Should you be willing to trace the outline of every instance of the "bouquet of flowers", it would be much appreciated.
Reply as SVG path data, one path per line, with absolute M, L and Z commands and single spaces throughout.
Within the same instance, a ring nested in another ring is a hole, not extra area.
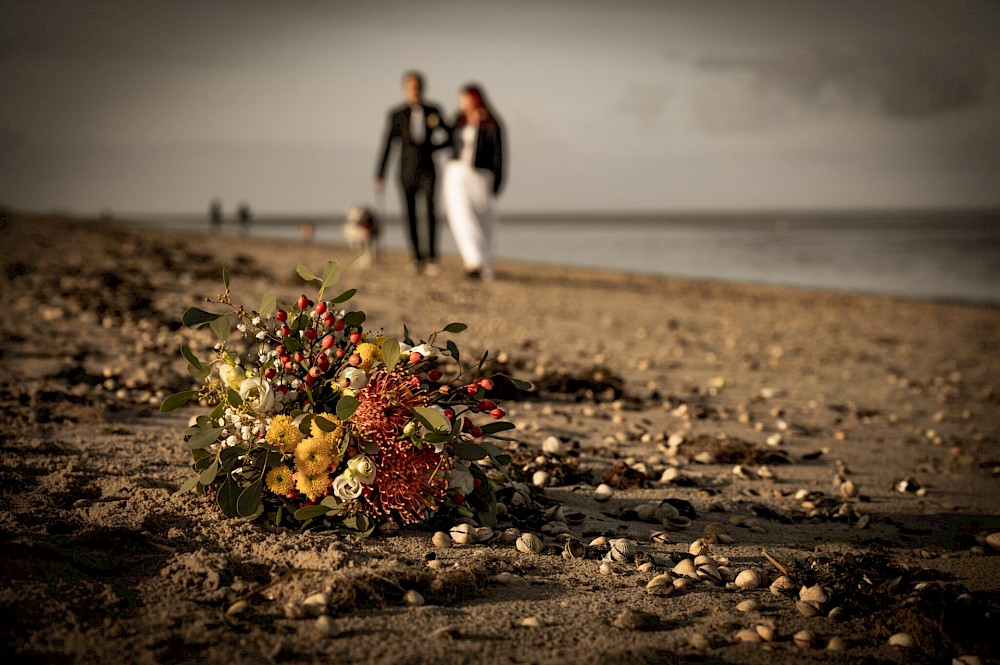
M 494 379 L 481 376 L 488 354 L 475 364 L 463 367 L 458 347 L 451 338 L 439 347 L 438 337 L 465 331 L 466 325 L 454 322 L 417 343 L 404 325 L 402 340 L 365 331 L 366 314 L 339 308 L 356 294 L 355 288 L 326 299 L 327 290 L 340 279 L 340 265 L 330 260 L 320 277 L 301 264 L 296 271 L 306 282 L 319 282 L 316 301 L 302 295 L 294 304 L 283 304 L 268 292 L 255 312 L 231 302 L 228 271 L 223 271 L 224 292 L 210 302 L 224 309 L 217 313 L 189 307 L 181 317 L 185 327 L 209 326 L 218 339 L 212 361 L 203 362 L 187 347 L 180 347 L 190 373 L 202 387 L 169 396 L 159 408 L 166 413 L 195 399 L 212 407 L 211 413 L 198 416 L 184 432 L 196 474 L 179 489 L 207 494 L 226 516 L 249 518 L 271 515 L 277 525 L 331 528 L 365 535 L 388 520 L 417 525 L 440 513 L 475 519 L 485 525 L 495 525 L 497 484 L 509 459 L 492 440 L 515 427 L 490 397 Z

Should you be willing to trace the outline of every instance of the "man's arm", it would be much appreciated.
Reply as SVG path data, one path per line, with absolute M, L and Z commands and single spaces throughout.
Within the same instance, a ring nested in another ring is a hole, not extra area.
M 376 175 L 376 188 L 381 188 L 381 185 L 384 180 L 393 139 L 399 137 L 399 129 L 395 113 L 390 113 L 385 134 L 384 145 L 381 158 Z
M 439 143 L 432 143 L 432 152 L 450 147 L 453 143 L 453 127 L 448 125 L 443 115 L 440 110 L 434 107 L 430 107 L 430 112 L 438 118 L 438 124 L 436 128 L 431 129 L 431 138 L 437 128 L 443 129 L 445 133 L 445 138 L 443 142 Z

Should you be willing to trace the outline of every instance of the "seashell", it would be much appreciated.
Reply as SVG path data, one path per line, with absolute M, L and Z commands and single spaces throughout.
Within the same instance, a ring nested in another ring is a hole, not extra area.
M 802 586 L 799 592 L 799 597 L 800 601 L 808 603 L 818 608 L 828 601 L 829 597 L 823 588 L 819 585 L 814 585 L 809 587 Z
M 568 526 L 563 522 L 555 521 L 545 524 L 541 529 L 543 533 L 553 536 L 568 534 L 572 534 Z
M 717 541 L 721 544 L 731 544 L 735 542 L 735 539 L 730 535 L 726 533 L 721 533 L 716 536 Z
M 862 515 L 857 521 L 854 525 L 856 529 L 860 530 L 866 528 L 870 522 L 871 518 L 869 515 Z
M 718 566 L 715 560 L 707 555 L 699 555 L 694 558 L 694 563 L 696 567 L 699 566 L 709 564 L 714 566 Z
M 629 562 L 633 561 L 637 553 L 635 545 L 628 539 L 621 538 L 611 541 L 609 553 L 613 561 Z
M 533 554 L 537 554 L 541 552 L 543 545 L 541 540 L 535 535 L 531 533 L 524 533 L 517 539 L 515 544 L 517 549 L 524 553 Z
M 410 589 L 404 595 L 404 601 L 407 606 L 415 607 L 423 605 L 425 601 L 424 597 L 418 591 Z
M 674 580 L 669 574 L 661 574 L 653 577 L 646 585 L 647 593 L 652 595 L 665 596 L 670 595 L 676 589 L 673 585 Z
M 689 518 L 682 516 L 677 516 L 677 517 L 665 519 L 662 523 L 665 528 L 671 531 L 677 531 L 682 530 L 690 526 L 691 522 Z
M 916 645 L 913 637 L 907 633 L 896 633 L 889 638 L 888 645 L 903 648 L 911 648 Z
M 759 643 L 763 640 L 756 630 L 750 629 L 742 629 L 736 633 L 736 639 L 739 641 L 749 643 Z
M 827 642 L 826 650 L 830 651 L 839 652 L 846 650 L 846 645 L 843 639 L 838 636 L 834 636 Z
M 710 564 L 706 564 L 697 567 L 697 576 L 701 579 L 715 583 L 722 583 L 722 577 L 716 567 Z
M 787 594 L 794 590 L 795 583 L 788 577 L 783 575 L 778 577 L 771 583 L 770 588 L 771 593 L 775 596 L 779 596 Z
M 761 583 L 761 576 L 754 569 L 744 569 L 737 574 L 734 581 L 739 588 L 750 589 L 759 587 Z
M 518 625 L 522 627 L 531 628 L 539 628 L 544 627 L 544 623 L 536 617 L 532 616 L 533 617 L 527 617 L 520 620 Z
M 994 532 L 987 535 L 984 540 L 987 545 L 996 550 L 1000 550 L 1000 532 Z
M 648 522 L 654 520 L 657 510 L 657 506 L 654 504 L 647 503 L 645 504 L 641 504 L 634 509 L 639 520 Z
M 591 541 L 589 545 L 590 547 L 599 548 L 603 548 L 608 547 L 609 541 L 607 537 L 603 536 L 598 536 Z
M 846 480 L 841 483 L 839 488 L 840 494 L 846 498 L 853 498 L 858 497 L 859 491 L 855 483 L 851 480 Z
M 734 581 L 736 577 L 736 572 L 727 566 L 718 566 L 717 569 L 723 581 L 728 583 Z
M 434 629 L 430 634 L 431 637 L 441 639 L 458 639 L 461 635 L 459 630 L 453 626 L 449 626 L 445 625 Z
M 722 533 L 726 533 L 727 529 L 725 525 L 719 522 L 714 522 L 705 526 L 704 531 L 706 534 L 715 535 Z M 735 525 L 742 523 L 742 516 L 734 516 L 735 518 L 739 518 L 740 521 Z
M 795 607 L 803 616 L 810 617 L 816 616 L 819 612 L 818 608 L 812 604 L 802 601 L 795 601 Z
M 594 500 L 601 502 L 608 501 L 614 493 L 613 487 L 605 483 L 601 483 L 595 488 L 593 495 Z
M 505 545 L 514 544 L 521 534 L 521 533 L 517 528 L 511 527 L 502 532 L 499 539 L 500 543 Z
M 815 640 L 815 634 L 810 630 L 807 629 L 796 632 L 793 636 L 793 643 L 800 648 L 810 648 Z
M 696 577 L 696 568 L 693 562 L 689 559 L 683 559 L 672 568 L 672 571 L 675 575 L 689 577 Z
M 491 527 L 487 526 L 483 526 L 475 529 L 476 536 L 477 542 L 487 542 L 495 537 L 495 533 Z
M 462 545 L 470 545 L 477 543 L 477 536 L 475 528 L 470 525 L 465 523 L 461 523 L 452 528 L 449 533 L 455 544 Z
M 755 626 L 755 630 L 762 640 L 769 642 L 773 641 L 774 637 L 774 630 L 771 626 L 764 624 L 759 624 Z
M 717 566 L 728 566 L 730 562 L 727 556 L 722 555 L 712 556 L 712 559 Z
M 966 654 L 952 659 L 952 665 L 982 665 L 982 660 L 977 656 L 969 654 Z
M 305 613 L 299 605 L 293 602 L 287 602 L 284 607 L 284 614 L 286 618 L 294 620 L 302 619 L 305 615 Z
M 673 585 L 676 589 L 682 589 L 692 584 L 692 580 L 686 577 L 682 577 L 674 580 Z
M 601 563 L 599 570 L 600 574 L 605 575 L 610 575 L 614 573 L 614 569 L 611 563 L 606 561 Z
M 707 552 L 708 546 L 701 538 L 692 542 L 689 547 L 689 553 L 694 556 L 697 556 Z
M 564 446 L 561 440 L 555 436 L 550 436 L 542 441 L 541 446 L 542 452 L 551 455 L 560 455 L 564 450 Z
M 654 531 L 650 537 L 651 542 L 659 544 L 666 544 L 670 542 L 668 534 L 662 531 Z
M 555 505 L 544 512 L 545 518 L 550 521 L 557 521 L 564 522 L 566 518 L 562 505 Z
M 432 542 L 436 548 L 448 548 L 452 547 L 453 543 L 451 536 L 447 533 L 439 531 L 432 536 Z
M 771 467 L 767 465 L 760 465 L 756 471 L 759 478 L 771 480 L 776 479 L 776 475 Z
M 550 483 L 551 475 L 548 471 L 542 470 L 537 470 L 532 476 L 532 484 L 538 487 L 545 487 Z
M 736 610 L 740 612 L 747 612 L 754 611 L 758 609 L 759 605 L 757 601 L 753 599 L 748 599 L 743 601 L 742 601 L 736 605 Z
M 317 616 L 323 613 L 327 608 L 329 601 L 329 595 L 325 593 L 321 592 L 310 595 L 303 600 L 301 606 L 305 613 L 313 616 Z
M 562 556 L 566 559 L 583 559 L 586 553 L 586 549 L 580 541 L 574 538 L 572 538 L 564 543 Z
M 315 628 L 317 632 L 324 636 L 333 636 L 336 632 L 335 626 L 333 621 L 329 615 L 323 614 L 316 619 Z
M 838 606 L 831 609 L 828 614 L 828 618 L 835 620 L 840 620 L 843 616 L 843 611 L 844 613 L 843 607 Z
M 225 614 L 228 616 L 237 616 L 245 612 L 249 607 L 249 603 L 246 599 L 242 599 L 235 602 L 227 609 Z
M 505 503 L 501 502 L 496 502 L 496 511 L 497 515 L 504 515 L 508 514 L 508 509 Z
M 702 633 L 694 633 L 689 637 L 688 644 L 694 649 L 701 650 L 707 648 L 710 644 L 707 638 Z
M 647 561 L 642 563 L 637 566 L 638 571 L 644 573 L 653 571 L 655 568 L 655 563 L 651 561 Z
M 526 586 L 530 583 L 524 578 L 519 575 L 507 572 L 502 572 L 492 577 L 491 579 L 496 582 L 505 586 L 512 587 Z
M 660 478 L 659 482 L 663 484 L 668 484 L 672 483 L 677 480 L 681 476 L 681 472 L 675 467 L 670 467 L 664 470 Z
M 654 515 L 655 519 L 662 522 L 675 519 L 681 517 L 679 510 L 673 505 L 667 501 L 663 501 L 655 507 L 655 511 Z

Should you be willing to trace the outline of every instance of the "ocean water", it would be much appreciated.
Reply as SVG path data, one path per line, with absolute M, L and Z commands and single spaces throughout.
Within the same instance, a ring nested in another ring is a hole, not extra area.
M 496 255 L 504 259 L 740 282 L 786 285 L 914 298 L 1000 304 L 1000 213 L 963 213 L 747 215 L 543 215 L 510 215 L 502 217 L 496 240 Z M 250 235 L 280 238 L 299 238 L 302 218 L 254 219 Z M 208 224 L 204 217 L 160 217 L 133 218 L 132 223 L 208 232 Z M 317 242 L 343 243 L 341 220 L 313 218 Z M 408 245 L 403 227 L 395 221 L 384 222 L 381 243 L 386 248 L 403 249 Z M 457 253 L 444 219 L 440 221 L 439 239 L 442 254 Z M 222 233 L 236 233 L 234 222 L 228 220 Z

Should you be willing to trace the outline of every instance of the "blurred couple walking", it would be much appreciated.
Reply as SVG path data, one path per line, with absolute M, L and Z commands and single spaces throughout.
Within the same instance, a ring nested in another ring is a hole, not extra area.
M 375 183 L 376 191 L 382 191 L 391 150 L 395 140 L 400 144 L 399 181 L 405 201 L 413 259 L 417 271 L 432 276 L 438 274 L 437 260 L 436 175 L 434 152 L 450 148 L 450 157 L 445 168 L 443 184 L 446 216 L 468 276 L 473 279 L 491 279 L 493 275 L 493 239 L 498 221 L 496 198 L 503 182 L 502 126 L 489 106 L 480 87 L 469 84 L 460 90 L 458 117 L 449 125 L 438 107 L 423 100 L 424 78 L 419 72 L 407 72 L 403 78 L 404 104 L 390 112 Z M 417 211 L 418 203 L 426 209 L 427 234 L 426 245 L 421 240 Z

